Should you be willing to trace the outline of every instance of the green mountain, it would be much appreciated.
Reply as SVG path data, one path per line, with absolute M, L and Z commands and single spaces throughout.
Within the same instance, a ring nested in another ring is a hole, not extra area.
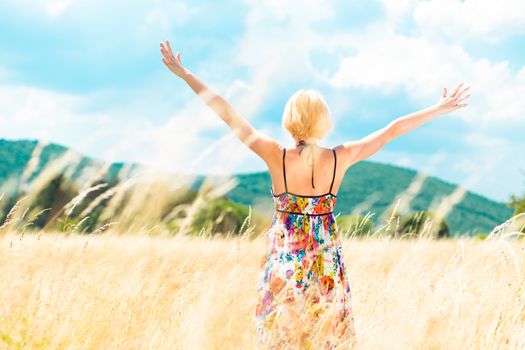
M 0 184 L 4 181 L 11 177 L 16 178 L 21 177 L 23 172 L 27 165 L 35 148 L 38 143 L 36 140 L 10 140 L 0 139 Z M 43 147 L 39 158 L 39 162 L 34 172 L 29 180 L 37 176 L 48 163 L 64 154 L 69 149 L 61 145 L 50 143 Z M 77 153 L 80 159 L 78 164 L 73 171 L 72 178 L 76 178 L 84 167 L 92 165 L 101 164 L 101 162 L 81 155 Z M 107 179 L 114 179 L 120 170 L 124 165 L 124 163 L 112 163 L 106 176 Z M 137 166 L 135 163 L 133 166 Z
M 338 192 L 336 211 L 342 215 L 350 214 L 362 206 L 364 213 L 369 212 L 374 214 L 373 219 L 378 220 L 396 200 L 397 196 L 406 190 L 418 174 L 412 170 L 391 165 L 367 161 L 363 161 L 352 166 L 347 172 Z M 446 219 L 453 234 L 487 232 L 512 216 L 513 210 L 504 204 L 467 191 L 465 195 L 452 209 Z M 270 191 L 271 181 L 268 171 L 234 175 L 239 184 L 228 195 L 233 201 L 263 210 L 272 208 L 272 199 Z M 34 140 L 0 140 L 0 186 L 8 177 L 20 178 L 38 142 Z M 433 202 L 438 201 L 453 192 L 458 186 L 428 175 L 424 181 L 420 190 L 409 203 L 411 211 L 428 210 Z M 40 163 L 34 175 L 35 177 L 48 162 L 66 152 L 68 148 L 51 143 L 43 148 L 40 158 Z M 93 164 L 100 164 L 100 161 L 81 156 L 81 160 L 73 172 L 73 179 L 83 167 Z M 124 165 L 123 163 L 112 163 L 106 179 L 113 179 Z M 204 180 L 204 176 L 199 176 L 192 186 L 197 189 Z M 131 166 L 138 167 L 138 163 Z
M 417 175 L 417 171 L 391 165 L 368 161 L 362 161 L 348 169 L 337 194 L 336 212 L 345 215 L 353 213 L 361 204 L 366 203 L 361 214 L 369 212 L 374 214 L 373 218 L 376 222 L 390 206 L 396 203 L 397 196 L 406 191 Z M 504 204 L 467 191 L 462 200 L 453 206 L 446 219 L 453 234 L 473 234 L 479 232 L 489 232 L 496 226 L 502 223 L 512 216 L 514 210 Z M 230 199 L 240 203 L 261 206 L 272 206 L 270 189 L 271 181 L 268 171 L 255 173 L 235 175 L 239 183 L 230 193 Z M 439 202 L 446 196 L 451 194 L 458 186 L 428 175 L 424 181 L 420 190 L 409 203 L 411 211 L 429 210 L 433 202 Z

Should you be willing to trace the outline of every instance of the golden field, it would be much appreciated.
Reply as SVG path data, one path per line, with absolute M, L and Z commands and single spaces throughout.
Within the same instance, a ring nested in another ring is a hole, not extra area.
M 264 248 L 262 238 L 208 238 L 180 235 L 170 237 L 139 235 L 120 235 L 108 231 L 97 235 L 55 234 L 49 233 L 20 235 L 10 232 L 0 237 L 0 349 L 251 349 L 255 347 L 253 317 L 255 308 L 257 275 Z M 365 239 L 352 238 L 344 241 L 344 257 L 352 291 L 354 315 L 359 349 L 525 349 L 525 246 L 523 242 L 498 239 L 481 241 L 472 239 L 437 240 Z

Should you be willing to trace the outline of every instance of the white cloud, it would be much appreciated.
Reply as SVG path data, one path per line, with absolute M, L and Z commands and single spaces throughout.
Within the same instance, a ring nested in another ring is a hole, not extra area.
M 450 41 L 467 40 L 478 40 L 495 42 L 511 35 L 524 34 L 525 30 L 525 2 L 518 0 L 503 0 L 499 1 L 485 0 L 468 1 L 460 0 L 380 0 L 385 10 L 389 26 L 394 27 L 405 24 L 407 20 L 414 20 L 418 30 L 425 36 L 440 37 L 445 38 Z
M 105 113 L 91 113 L 83 111 L 86 106 L 93 103 L 93 97 L 89 95 L 80 95 L 59 92 L 22 85 L 0 85 L 0 137 L 11 139 L 35 139 L 48 140 L 75 148 L 77 150 L 102 159 L 106 157 L 111 158 L 113 147 L 123 140 L 131 144 L 134 139 L 139 140 L 141 134 L 151 128 L 147 120 L 134 120 L 122 115 L 109 115 Z M 116 159 L 123 154 L 118 154 Z
M 449 91 L 462 81 L 471 87 L 468 107 L 456 112 L 468 121 L 488 125 L 494 122 L 515 122 L 525 117 L 525 99 L 521 98 L 525 93 L 525 66 L 516 76 L 511 70 L 507 61 L 503 61 L 494 63 L 484 58 L 474 58 L 459 45 L 430 40 L 425 37 L 411 37 L 393 32 L 387 24 L 383 23 L 369 27 L 360 37 L 346 43 L 354 46 L 357 51 L 356 55 L 342 59 L 340 69 L 330 78 L 330 82 L 335 87 L 371 88 L 387 93 L 402 89 L 419 104 L 433 104 L 439 100 L 443 87 L 447 87 Z
M 473 169 L 479 169 L 479 162 L 492 161 L 483 157 L 493 147 L 504 153 L 511 149 L 493 138 L 484 140 L 485 127 L 504 124 L 521 129 L 525 108 L 525 67 L 515 74 L 507 61 L 494 62 L 470 55 L 454 37 L 483 41 L 490 37 L 499 38 L 522 31 L 518 0 L 503 9 L 494 9 L 495 17 L 468 18 L 476 3 L 470 2 L 436 9 L 437 1 L 418 2 L 414 0 L 383 1 L 387 14 L 386 19 L 361 29 L 345 30 L 318 30 L 317 23 L 332 21 L 338 9 L 334 2 L 308 1 L 245 0 L 248 10 L 240 39 L 232 47 L 233 63 L 247 68 L 249 73 L 246 79 L 223 83 L 221 89 L 244 116 L 250 118 L 291 84 L 306 82 L 321 85 L 328 82 L 335 88 L 333 110 L 345 110 L 350 104 L 343 88 L 349 87 L 386 93 L 403 91 L 418 104 L 436 103 L 444 86 L 450 88 L 461 81 L 471 85 L 472 95 L 469 107 L 456 113 L 470 123 L 471 132 L 465 135 L 473 150 L 460 150 L 454 155 L 446 154 L 444 163 L 458 164 L 468 156 L 475 160 Z M 66 94 L 28 87 L 0 86 L 0 131 L 3 136 L 43 137 L 68 145 L 84 144 L 80 150 L 100 150 L 99 158 L 137 161 L 157 166 L 192 169 L 199 172 L 230 171 L 225 161 L 256 160 L 260 169 L 261 162 L 229 134 L 227 127 L 195 95 L 185 106 L 175 106 L 177 111 L 163 126 L 149 122 L 147 118 L 157 113 L 152 106 L 170 98 L 169 85 L 153 79 L 147 93 L 142 86 L 129 93 L 135 100 L 148 101 L 140 105 L 133 101 L 120 107 L 104 108 L 102 112 L 86 113 L 84 106 L 97 104 L 103 96 Z M 70 19 L 70 33 L 82 33 L 82 44 L 90 47 L 85 54 L 93 53 L 99 57 L 112 56 L 111 63 L 123 58 L 120 54 L 142 49 L 146 52 L 159 45 L 151 45 L 151 38 L 172 31 L 180 24 L 189 25 L 180 32 L 191 30 L 192 20 L 203 8 L 186 1 L 173 1 L 140 2 L 131 6 L 121 0 L 109 3 L 54 0 L 39 2 L 24 1 L 11 3 L 32 14 L 43 11 Z M 330 55 L 341 48 L 355 50 L 355 55 L 344 58 L 337 72 L 332 75 L 312 64 L 312 53 L 319 52 Z M 398 164 L 413 165 L 420 169 L 430 166 L 428 154 L 406 152 L 400 156 Z M 415 20 L 417 36 L 405 35 L 395 31 L 410 18 Z M 97 14 L 101 5 L 105 9 L 96 28 L 91 25 L 92 17 Z M 479 6 L 486 12 L 500 5 L 483 1 Z M 448 26 L 441 37 L 436 31 L 440 26 Z M 124 6 L 127 10 L 124 16 L 115 17 Z M 456 179 L 464 175 L 457 164 Z M 484 171 L 488 174 L 498 173 L 493 168 Z M 215 64 L 211 58 L 203 67 Z M 226 135 L 214 143 L 217 134 Z M 487 176 L 481 180 L 488 184 L 491 179 Z M 445 170 L 438 175 L 448 178 Z M 396 157 L 385 157 L 390 163 Z
M 330 18 L 334 15 L 334 8 L 332 4 L 319 0 L 292 0 L 288 1 L 272 0 L 261 1 L 253 0 L 245 0 L 245 3 L 249 4 L 250 10 L 247 19 L 252 25 L 264 21 L 289 22 L 293 22 L 293 26 L 307 26 L 310 24 Z
M 240 96 L 232 96 L 234 104 L 245 115 L 250 116 L 260 111 L 264 103 L 273 98 L 292 82 L 309 77 L 314 81 L 324 81 L 324 75 L 311 63 L 311 52 L 318 49 L 328 52 L 338 45 L 335 40 L 327 40 L 326 36 L 315 30 L 314 25 L 319 22 L 329 20 L 334 17 L 335 11 L 333 3 L 315 0 L 299 1 L 284 1 L 272 0 L 266 1 L 246 0 L 245 2 L 249 7 L 245 20 L 245 30 L 236 47 L 235 63 L 250 69 L 250 75 L 248 81 L 241 82 L 246 91 Z
M 139 37 L 146 39 L 151 37 L 159 33 L 167 33 L 172 32 L 175 25 L 181 25 L 186 23 L 194 16 L 199 16 L 199 8 L 195 6 L 191 6 L 184 1 L 168 1 L 156 0 L 152 6 L 146 11 L 143 22 L 138 28 Z
M 411 13 L 419 0 L 381 0 L 381 4 L 382 3 L 387 15 L 388 20 L 393 24 L 396 24 L 402 20 L 406 15 Z
M 258 106 L 281 84 L 309 75 L 315 79 L 328 81 L 334 88 L 345 88 L 372 89 L 385 93 L 392 93 L 403 89 L 416 104 L 432 104 L 438 101 L 445 86 L 450 91 L 461 82 L 471 86 L 468 108 L 455 112 L 465 120 L 485 128 L 495 123 L 514 123 L 523 119 L 525 115 L 525 99 L 521 98 L 525 93 L 525 66 L 515 75 L 507 61 L 492 62 L 484 58 L 475 58 L 454 40 L 436 40 L 426 29 L 433 27 L 443 29 L 450 21 L 456 25 L 450 30 L 457 35 L 467 35 L 483 40 L 488 32 L 505 36 L 525 28 L 525 2 L 505 0 L 503 5 L 485 0 L 479 2 L 441 1 L 420 2 L 413 0 L 394 1 L 382 0 L 387 14 L 385 19 L 351 33 L 324 33 L 315 30 L 315 23 L 332 19 L 337 10 L 333 3 L 322 3 L 318 1 L 247 1 L 250 7 L 246 20 L 246 30 L 240 42 L 237 60 L 239 64 L 250 67 L 253 72 L 250 85 L 255 89 L 253 95 L 259 97 L 252 106 Z M 313 50 L 320 49 L 328 52 L 341 47 L 355 50 L 356 54 L 341 61 L 339 70 L 331 76 L 313 66 L 309 58 Z M 397 33 L 397 24 L 413 16 L 416 20 L 416 37 Z M 432 17 L 435 13 L 436 17 L 430 20 L 424 16 Z M 467 30 L 469 25 L 475 28 L 471 31 Z
M 510 148 L 514 146 L 509 140 L 503 138 L 492 136 L 490 134 L 478 132 L 474 131 L 465 135 L 465 140 L 468 145 L 475 147 L 483 147 L 499 153 Z
M 56 0 L 52 1 L 44 2 L 44 5 L 48 14 L 52 17 L 57 17 L 61 15 L 73 2 L 73 0 Z
M 407 0 L 400 3 L 392 1 L 383 1 L 387 15 L 385 19 L 366 27 L 341 41 L 341 45 L 355 50 L 355 54 L 342 58 L 338 72 L 326 78 L 336 88 L 348 88 L 373 90 L 387 94 L 402 91 L 417 104 L 424 106 L 437 102 L 444 86 L 450 90 L 462 81 L 471 86 L 469 106 L 454 113 L 467 122 L 465 135 L 457 143 L 466 145 L 454 153 L 443 154 L 443 164 L 431 173 L 457 183 L 462 183 L 469 178 L 469 188 L 502 200 L 522 185 L 522 178 L 517 176 L 518 168 L 523 165 L 521 150 L 525 145 L 514 138 L 508 139 L 502 133 L 508 130 L 525 132 L 525 78 L 525 65 L 517 73 L 512 70 L 508 61 L 494 62 L 482 57 L 474 57 L 460 44 L 462 39 L 483 41 L 500 39 L 523 31 L 524 2 L 506 2 L 507 7 L 498 3 L 481 2 L 433 1 L 419 2 Z M 388 147 L 374 158 L 403 165 L 416 165 L 418 170 L 429 166 L 428 154 L 420 154 L 413 152 L 391 152 Z M 408 35 L 398 31 L 398 25 L 413 16 L 416 26 Z M 495 16 L 484 15 L 493 11 Z
M 44 12 L 49 18 L 55 18 L 59 17 L 69 8 L 73 5 L 74 1 L 72 0 L 16 0 L 18 1 L 13 1 L 6 5 L 11 8 L 23 13 L 29 13 L 39 15 L 41 16 Z
M 230 174 L 235 171 L 239 162 L 246 161 L 251 154 L 248 150 L 239 151 L 240 142 L 229 131 L 225 123 L 221 120 L 196 96 L 180 108 L 164 123 L 155 125 L 146 117 L 134 118 L 131 111 L 124 109 L 117 111 L 95 113 L 91 112 L 84 112 L 86 106 L 97 105 L 97 99 L 104 99 L 101 93 L 83 95 L 79 94 L 64 93 L 22 85 L 0 85 L 0 137 L 11 139 L 32 139 L 47 140 L 73 148 L 77 151 L 101 160 L 112 161 L 132 161 L 167 171 L 183 171 L 191 173 L 215 173 Z M 216 142 L 216 134 L 225 135 Z
M 499 1 L 485 0 L 468 1 L 448 0 L 430 0 L 417 3 L 413 13 L 414 19 L 420 28 L 426 35 L 445 36 L 452 40 L 463 39 L 471 39 L 496 41 L 506 36 L 525 33 L 525 2 L 518 0 L 503 0 Z
M 82 103 L 83 98 L 72 95 L 52 92 L 28 86 L 0 85 L 0 113 L 3 117 L 0 121 L 2 131 L 10 128 L 23 130 L 25 132 L 33 130 L 33 135 L 41 138 L 50 137 L 49 133 L 54 129 L 59 128 L 62 124 L 71 122 L 75 119 L 68 107 L 76 106 Z
M 411 0 L 400 1 L 384 1 L 388 18 L 353 32 L 324 33 L 314 29 L 318 20 L 331 20 L 336 9 L 327 4 L 316 8 L 322 10 L 318 17 L 314 15 L 317 3 L 313 1 L 305 3 L 267 1 L 263 2 L 249 1 L 250 9 L 246 22 L 246 30 L 238 48 L 238 63 L 250 67 L 253 72 L 247 85 L 252 91 L 250 103 L 244 104 L 255 110 L 275 93 L 276 88 L 288 81 L 293 81 L 306 75 L 331 83 L 334 88 L 349 87 L 386 93 L 405 91 L 416 104 L 424 105 L 438 102 L 443 86 L 450 90 L 462 81 L 471 86 L 472 95 L 469 100 L 469 107 L 455 112 L 467 122 L 466 142 L 472 148 L 459 150 L 456 154 L 441 153 L 431 158 L 426 154 L 403 153 L 399 158 L 399 165 L 411 165 L 450 180 L 461 183 L 468 177 L 471 188 L 502 199 L 519 182 L 510 168 L 503 177 L 495 176 L 500 168 L 518 154 L 519 145 L 512 144 L 496 136 L 487 136 L 483 131 L 494 125 L 504 125 L 513 126 L 522 121 L 525 114 L 525 100 L 519 97 L 524 95 L 525 79 L 525 66 L 517 75 L 512 72 L 507 61 L 494 62 L 473 56 L 453 40 L 435 40 L 423 31 L 421 36 L 404 35 L 396 31 L 396 26 L 412 15 L 419 2 Z M 326 52 L 333 52 L 334 48 L 353 49 L 357 54 L 342 60 L 339 71 L 330 77 L 310 64 L 310 56 L 313 50 L 320 49 Z M 460 168 L 469 159 L 473 159 L 472 167 Z M 395 162 L 396 157 L 389 156 L 383 159 L 389 162 Z M 473 170 L 480 175 L 475 178 L 471 177 Z M 490 190 L 485 185 L 489 183 L 493 185 Z M 451 174 L 442 169 L 450 169 Z M 393 153 L 388 151 L 382 155 Z

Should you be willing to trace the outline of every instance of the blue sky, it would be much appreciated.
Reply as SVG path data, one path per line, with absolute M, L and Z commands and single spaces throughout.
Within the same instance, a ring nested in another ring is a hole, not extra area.
M 170 73 L 161 62 L 158 42 L 169 39 L 187 67 L 222 94 L 256 126 L 288 146 L 293 141 L 281 127 L 282 110 L 289 96 L 301 88 L 317 89 L 324 95 L 331 108 L 336 127 L 322 144 L 328 146 L 363 137 L 395 118 L 438 102 L 443 86 L 451 89 L 462 81 L 471 86 L 472 94 L 469 107 L 440 117 L 389 144 L 370 159 L 410 167 L 465 186 L 484 195 L 501 200 L 525 189 L 525 137 L 525 3 L 517 0 L 492 1 L 412 0 L 342 1 L 134 1 L 132 5 L 128 1 L 23 0 L 0 3 L 0 137 L 10 139 L 35 138 L 63 144 L 91 156 L 111 161 L 136 161 L 165 169 L 204 173 L 225 173 L 264 170 L 264 162 L 244 147 L 183 82 Z

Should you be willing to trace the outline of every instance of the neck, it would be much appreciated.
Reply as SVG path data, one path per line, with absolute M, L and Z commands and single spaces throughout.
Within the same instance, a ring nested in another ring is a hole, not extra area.
M 315 145 L 317 144 L 317 140 L 312 138 L 307 138 L 303 139 L 295 139 L 296 146 L 304 143 L 306 145 Z

